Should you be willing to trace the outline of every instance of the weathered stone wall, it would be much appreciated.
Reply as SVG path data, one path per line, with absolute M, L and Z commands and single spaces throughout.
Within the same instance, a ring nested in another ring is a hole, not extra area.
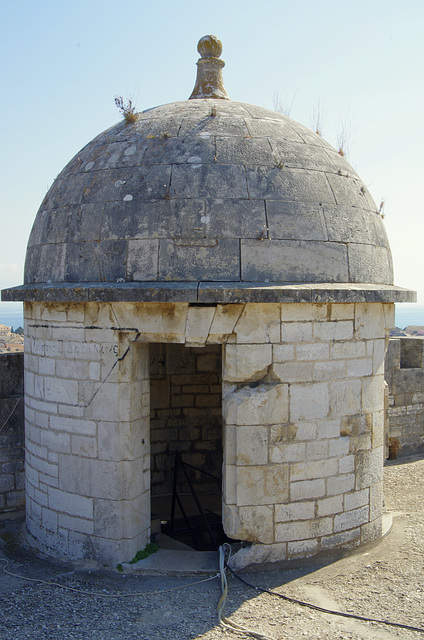
M 389 342 L 385 364 L 385 376 L 389 389 L 389 436 L 396 451 L 397 456 L 401 456 L 424 451 L 424 380 L 423 353 L 424 341 L 419 338 L 392 338 Z
M 25 483 L 24 462 L 25 458 L 24 445 L 24 413 L 23 390 L 24 371 L 23 366 L 23 354 L 0 354 L 0 512 L 10 512 L 23 509 L 25 505 Z
M 246 307 L 237 325 L 237 343 L 226 346 L 223 373 L 223 391 L 226 476 L 224 481 L 225 525 L 229 536 L 263 543 L 237 552 L 235 563 L 288 559 L 316 553 L 346 544 L 364 542 L 381 534 L 384 425 L 384 357 L 387 331 L 394 321 L 392 305 L 354 304 L 314 305 L 294 304 L 287 305 L 251 305 Z
M 222 385 L 221 376 L 222 362 L 220 345 L 209 345 L 205 347 L 188 347 L 176 344 L 154 344 L 150 346 L 151 404 L 151 490 L 153 496 L 172 493 L 175 450 L 180 451 L 184 461 L 220 478 L 222 474 L 222 402 L 221 393 Z M 191 475 L 195 488 L 200 491 L 221 491 L 221 487 L 207 476 L 192 471 Z M 178 486 L 180 491 L 187 491 L 187 484 L 181 476 Z
M 197 307 L 184 303 L 25 303 L 26 342 L 27 524 L 35 544 L 49 553 L 70 558 L 93 557 L 112 564 L 127 560 L 148 541 L 150 529 L 150 404 L 149 343 L 175 343 L 191 347 L 223 344 L 224 475 L 223 480 L 224 525 L 229 536 L 259 544 L 241 552 L 237 562 L 276 560 L 308 555 L 345 544 L 364 542 L 381 534 L 384 415 L 384 370 L 385 336 L 394 319 L 394 305 L 381 303 L 321 304 L 298 303 L 238 304 Z
M 90 557 L 113 563 L 129 560 L 148 541 L 150 522 L 140 514 L 149 513 L 150 484 L 148 344 L 129 344 L 128 332 L 114 329 L 119 323 L 109 305 L 25 305 L 25 345 L 26 361 L 25 378 L 26 432 L 27 528 L 34 544 L 52 555 L 73 558 Z

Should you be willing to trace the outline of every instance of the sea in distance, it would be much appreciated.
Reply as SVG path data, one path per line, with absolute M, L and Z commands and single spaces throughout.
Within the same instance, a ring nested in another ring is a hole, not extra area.
M 400 328 L 404 328 L 411 325 L 424 326 L 424 304 L 418 304 L 406 303 L 396 305 L 395 320 L 395 325 Z M 0 302 L 0 323 L 14 328 L 23 327 L 23 314 L 22 303 Z

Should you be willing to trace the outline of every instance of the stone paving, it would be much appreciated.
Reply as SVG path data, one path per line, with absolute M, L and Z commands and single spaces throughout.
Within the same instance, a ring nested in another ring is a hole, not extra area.
M 0 566 L 5 566 L 4 558 L 8 560 L 7 570 L 32 579 L 52 581 L 56 586 L 23 580 L 0 572 L 0 606 L 1 614 L 0 639 L 5 640 L 35 640 L 47 638 L 85 640 L 161 640 L 168 637 L 183 640 L 218 640 L 237 637 L 234 633 L 221 629 L 217 621 L 216 606 L 221 593 L 218 579 L 190 586 L 205 576 L 170 577 L 127 576 L 98 569 L 59 564 L 41 557 L 23 547 L 16 537 L 20 521 L 0 523 Z M 391 533 L 381 541 L 356 553 L 318 565 L 305 563 L 297 569 L 242 574 L 248 581 L 314 604 L 368 617 L 383 619 L 423 628 L 422 598 L 424 591 L 422 560 L 424 553 L 424 515 L 421 492 L 424 475 L 424 458 L 417 456 L 390 463 L 385 468 L 386 507 L 395 518 Z M 410 640 L 421 637 L 417 632 L 327 615 L 257 593 L 230 577 L 230 590 L 226 615 L 239 624 L 267 635 L 271 640 L 309 638 L 316 640 Z M 72 591 L 63 590 L 57 586 L 70 587 Z

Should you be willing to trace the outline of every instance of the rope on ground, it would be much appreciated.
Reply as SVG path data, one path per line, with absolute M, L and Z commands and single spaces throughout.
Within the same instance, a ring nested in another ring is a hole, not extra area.
M 30 582 L 33 582 L 55 587 L 69 591 L 75 592 L 81 595 L 95 596 L 109 598 L 116 598 L 133 597 L 155 595 L 179 590 L 214 580 L 220 577 L 219 573 L 201 580 L 163 590 L 147 591 L 131 593 L 120 593 L 110 594 L 99 592 L 89 591 L 85 591 L 81 589 L 59 584 L 48 580 L 27 577 L 7 570 L 7 566 L 11 563 L 5 558 L 0 558 L 0 561 L 7 563 L 2 567 L 2 571 L 6 574 L 10 576 Z
M 228 543 L 224 543 L 224 545 L 219 548 L 219 565 L 221 581 L 221 586 L 222 594 L 217 606 L 218 618 L 220 625 L 224 628 L 231 631 L 242 634 L 246 634 L 258 640 L 274 640 L 274 639 L 247 628 L 241 626 L 225 617 L 223 613 L 225 607 L 228 594 L 228 584 L 225 569 L 231 555 L 231 548 Z M 226 556 L 226 550 L 227 552 L 227 559 Z

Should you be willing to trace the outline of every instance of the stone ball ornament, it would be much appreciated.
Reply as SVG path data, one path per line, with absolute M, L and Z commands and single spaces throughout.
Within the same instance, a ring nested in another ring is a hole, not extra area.
M 201 38 L 198 43 L 197 49 L 202 58 L 219 58 L 222 53 L 222 43 L 216 36 L 208 35 Z

